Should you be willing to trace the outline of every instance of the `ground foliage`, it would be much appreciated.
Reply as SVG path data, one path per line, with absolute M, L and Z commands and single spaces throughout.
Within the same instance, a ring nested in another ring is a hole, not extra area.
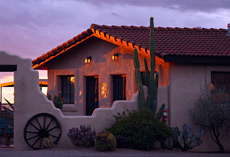
M 154 142 L 158 141 L 162 141 L 165 140 L 172 135 L 172 129 L 169 127 L 165 125 L 165 123 L 154 117 L 154 114 L 149 111 L 143 110 L 138 112 L 136 111 L 129 112 L 124 112 L 115 116 L 116 120 L 116 122 L 109 128 L 105 130 L 108 131 L 112 133 L 113 135 L 117 136 L 121 136 L 126 138 L 132 141 L 132 147 L 136 149 L 147 150 L 154 149 Z M 126 146 L 129 147 L 131 146 Z

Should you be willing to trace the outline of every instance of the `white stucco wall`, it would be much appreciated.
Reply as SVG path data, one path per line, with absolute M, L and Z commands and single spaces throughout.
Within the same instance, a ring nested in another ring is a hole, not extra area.
M 125 110 L 137 110 L 138 108 L 137 94 L 135 94 L 131 100 L 127 101 L 115 101 L 111 108 L 99 108 L 94 111 L 93 116 L 64 116 L 60 110 L 55 108 L 52 102 L 48 100 L 46 96 L 43 94 L 39 88 L 38 72 L 32 69 L 32 63 L 31 59 L 23 59 L 17 56 L 11 55 L 7 53 L 0 51 L 0 65 L 17 65 L 17 71 L 14 72 L 15 90 L 15 98 L 14 121 L 14 150 L 30 150 L 24 139 L 24 129 L 26 124 L 30 118 L 37 114 L 42 113 L 47 113 L 51 114 L 57 118 L 60 122 L 62 126 L 62 135 L 59 142 L 57 147 L 67 148 L 70 147 L 74 147 L 67 135 L 68 131 L 73 127 L 78 127 L 81 125 L 91 125 L 91 128 L 97 132 L 103 131 L 103 129 L 109 126 L 115 120 L 113 116 L 119 112 L 123 112 Z
M 192 65 L 176 64 L 172 63 L 170 66 L 170 75 L 169 98 L 169 120 L 170 126 L 174 127 L 177 126 L 181 128 L 183 124 L 187 124 L 193 126 L 195 131 L 197 127 L 192 123 L 191 118 L 189 114 L 189 109 L 191 109 L 195 101 L 199 94 L 201 87 L 205 85 L 205 83 L 211 83 L 211 72 L 214 71 L 225 72 L 230 72 L 230 66 L 207 65 Z M 207 133 L 203 136 L 204 144 L 194 150 L 218 150 L 216 145 L 211 139 L 209 135 L 208 130 Z M 230 138 L 222 139 L 225 144 L 226 150 L 230 150 L 229 142 Z

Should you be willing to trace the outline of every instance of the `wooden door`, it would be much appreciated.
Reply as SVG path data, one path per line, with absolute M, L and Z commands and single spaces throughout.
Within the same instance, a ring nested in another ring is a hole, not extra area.
M 87 76 L 86 79 L 86 115 L 92 115 L 92 114 L 94 110 L 94 109 L 99 107 L 99 101 L 98 96 L 99 98 L 98 89 L 98 77 L 96 76 Z

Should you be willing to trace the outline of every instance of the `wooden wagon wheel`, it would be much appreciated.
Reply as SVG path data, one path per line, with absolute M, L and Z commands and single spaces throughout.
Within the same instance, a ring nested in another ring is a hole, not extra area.
M 24 137 L 25 141 L 32 149 L 37 150 L 42 149 L 43 146 L 42 145 L 43 138 L 47 138 L 51 136 L 55 145 L 57 145 L 62 133 L 62 128 L 60 123 L 53 115 L 46 113 L 41 113 L 32 117 L 27 123 L 24 129 Z

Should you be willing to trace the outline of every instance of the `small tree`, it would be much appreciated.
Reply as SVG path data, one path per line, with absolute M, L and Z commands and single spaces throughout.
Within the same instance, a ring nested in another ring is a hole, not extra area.
M 220 152 L 225 152 L 223 144 L 221 142 L 221 137 L 226 136 L 229 128 L 230 128 L 230 102 L 226 102 L 220 101 L 221 94 L 219 94 L 224 92 L 219 92 L 215 90 L 211 91 L 210 86 L 206 85 L 205 86 L 205 87 L 201 89 L 200 95 L 199 96 L 195 103 L 194 107 L 192 108 L 190 112 L 193 122 L 197 125 L 205 129 L 209 130 L 211 138 L 218 146 Z

